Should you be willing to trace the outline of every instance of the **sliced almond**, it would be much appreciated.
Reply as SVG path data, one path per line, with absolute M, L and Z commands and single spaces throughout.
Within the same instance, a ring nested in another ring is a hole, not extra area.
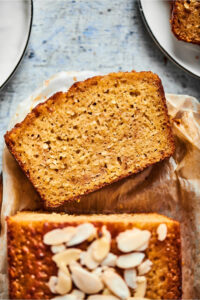
M 66 249 L 65 245 L 61 244 L 59 245 L 55 245 L 51 246 L 51 249 L 52 253 L 57 254 L 55 253 L 59 253 L 66 250 Z
M 160 224 L 157 229 L 158 239 L 160 241 L 164 241 L 167 236 L 167 228 L 166 224 Z
M 93 241 L 96 237 L 97 239 L 97 228 L 94 227 L 94 231 L 87 240 L 89 242 Z
M 110 242 L 111 240 L 111 235 L 109 231 L 108 231 L 106 226 L 104 225 L 102 228 L 102 232 L 103 236 L 105 236 Z
M 72 287 L 72 281 L 70 275 L 71 274 L 67 275 L 65 271 L 64 273 L 62 270 L 59 270 L 58 275 L 58 279 L 57 284 L 55 288 L 56 292 L 62 295 L 69 293 Z
M 72 246 L 77 245 L 87 240 L 92 236 L 95 236 L 96 232 L 96 230 L 93 224 L 89 223 L 85 223 L 80 225 L 76 228 L 76 232 L 74 236 L 67 242 L 67 246 Z
M 85 265 L 88 269 L 92 270 L 98 267 L 99 263 L 95 260 L 94 259 L 92 253 L 93 249 L 92 251 L 92 243 L 85 252 L 81 253 L 80 259 L 81 265 Z
M 117 259 L 117 266 L 120 268 L 124 269 L 133 268 L 141 264 L 141 263 L 145 256 L 144 253 L 136 252 L 132 253 L 119 256 Z
M 112 295 L 93 295 L 91 296 L 90 296 L 86 299 L 91 300 L 119 300 L 119 298 Z
M 76 300 L 79 299 L 75 296 L 77 295 L 68 294 L 66 295 L 60 296 L 52 298 L 52 300 Z
M 139 275 L 143 275 L 147 273 L 151 270 L 152 262 L 148 259 L 147 259 L 138 266 L 138 271 Z
M 142 246 L 137 248 L 137 251 L 143 251 L 147 249 L 149 244 L 149 242 L 148 242 Z
M 136 281 L 137 277 L 136 270 L 134 269 L 126 269 L 124 272 L 124 277 L 125 281 L 128 286 L 129 287 L 133 289 L 135 289 L 137 285 Z
M 72 279 L 77 288 L 81 290 L 83 292 L 87 294 L 92 294 L 100 292 L 103 288 L 103 286 L 102 282 L 99 277 L 96 274 L 89 272 L 81 267 L 81 266 L 75 264 L 71 264 L 70 267 L 70 269 L 72 273 Z
M 137 279 L 137 285 L 134 295 L 134 299 L 135 297 L 138 298 L 144 298 L 146 293 L 147 284 L 147 280 L 146 277 L 142 276 L 138 276 Z
M 81 251 L 80 249 L 72 248 L 70 249 L 68 249 L 60 253 L 55 254 L 52 258 L 55 263 L 56 263 L 57 267 L 61 269 L 61 270 L 67 274 L 68 274 L 68 272 L 67 265 L 68 265 L 73 261 L 77 261 L 80 257 Z
M 126 253 L 131 251 L 135 251 L 139 249 L 148 243 L 151 236 L 151 235 L 150 231 L 146 230 L 133 229 L 131 230 L 127 230 L 119 234 L 116 239 L 118 247 L 119 250 Z
M 97 275 L 97 276 L 101 276 L 103 272 L 104 271 L 102 267 L 98 267 L 91 272 Z
M 103 273 L 102 278 L 104 282 L 110 291 L 121 299 L 126 299 L 130 296 L 130 292 L 125 282 L 122 277 L 111 269 L 108 269 Z
M 102 291 L 102 295 L 112 295 L 113 297 L 113 295 L 109 289 L 108 288 L 104 288 L 103 293 Z
M 70 226 L 62 229 L 57 229 L 50 231 L 44 235 L 43 240 L 43 242 L 47 245 L 58 245 L 69 241 L 75 233 L 76 232 L 76 228 Z
M 74 289 L 71 293 L 71 295 L 75 295 L 77 300 L 81 300 L 85 299 L 85 293 L 84 293 L 81 291 L 77 289 Z
M 84 261 L 85 257 L 87 251 L 82 251 L 80 255 L 80 264 L 83 265 L 84 265 Z
M 59 279 L 55 276 L 51 276 L 48 283 L 49 288 L 51 292 L 56 294 L 56 289 L 55 288 L 57 284 L 58 280 Z
M 101 262 L 105 259 L 108 254 L 110 250 L 110 241 L 106 236 L 102 236 L 104 237 L 98 239 L 93 242 L 92 247 L 92 253 L 93 257 L 97 262 Z
M 126 300 L 151 300 L 149 298 L 137 297 L 130 297 Z
M 101 263 L 102 266 L 107 266 L 114 267 L 116 266 L 117 256 L 112 253 L 108 253 L 108 255 L 106 257 Z

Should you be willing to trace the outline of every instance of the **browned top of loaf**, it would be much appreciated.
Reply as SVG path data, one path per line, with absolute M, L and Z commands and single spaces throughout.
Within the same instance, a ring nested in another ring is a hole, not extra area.
M 57 93 L 44 103 L 39 105 L 27 116 L 25 120 L 5 135 L 5 140 L 9 149 L 37 190 L 44 202 L 45 207 L 49 209 L 58 209 L 67 201 L 77 199 L 81 196 L 96 190 L 106 185 L 138 172 L 151 165 L 172 155 L 174 148 L 174 144 L 162 85 L 158 76 L 150 72 L 136 72 L 124 73 L 120 72 L 92 78 L 82 82 L 75 83 L 67 93 Z
M 171 20 L 172 30 L 178 39 L 188 42 L 193 43 L 200 44 L 200 0 L 175 0 L 173 4 Z
M 62 228 L 68 226 L 75 226 L 85 222 L 90 222 L 100 229 L 102 225 L 106 225 L 112 236 L 112 252 L 118 254 L 115 238 L 120 232 L 134 227 L 151 231 L 151 237 L 149 245 L 146 251 L 146 255 L 153 263 L 151 270 L 147 275 L 147 288 L 146 297 L 150 299 L 181 299 L 181 257 L 180 228 L 179 223 L 164 216 L 156 214 L 136 214 L 108 215 L 74 216 L 54 214 L 34 213 L 24 212 L 8 218 L 8 260 L 9 266 L 8 270 L 9 276 L 9 291 L 11 299 L 49 299 L 54 296 L 49 290 L 47 283 L 50 276 L 57 274 L 57 268 L 52 259 L 52 254 L 50 247 L 43 243 L 43 237 L 47 232 L 57 228 Z M 158 240 L 156 232 L 158 225 L 163 223 L 167 224 L 167 236 L 165 240 L 161 242 Z M 87 248 L 86 241 L 79 246 L 82 249 Z

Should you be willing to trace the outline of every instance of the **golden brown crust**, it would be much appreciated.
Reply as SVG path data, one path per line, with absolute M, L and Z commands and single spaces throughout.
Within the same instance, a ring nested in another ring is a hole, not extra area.
M 30 220 L 23 221 L 23 213 L 21 220 L 14 217 L 7 218 L 8 230 L 8 259 L 9 267 L 8 271 L 9 275 L 9 294 L 11 299 L 51 299 L 54 295 L 48 290 L 47 283 L 50 276 L 57 274 L 57 268 L 51 258 L 52 254 L 49 246 L 43 245 L 43 237 L 46 232 L 56 228 L 62 228 L 69 225 L 76 226 L 85 221 L 90 222 L 90 216 L 87 217 L 71 216 L 68 222 L 57 221 L 48 220 L 48 214 L 43 221 L 34 219 L 34 213 L 30 214 Z M 158 241 L 156 231 L 157 227 L 161 221 L 156 221 L 157 214 L 142 214 L 131 222 L 131 215 L 112 215 L 110 218 L 103 215 L 99 217 L 95 220 L 95 216 L 92 216 L 92 223 L 98 228 L 105 224 L 112 235 L 112 253 L 120 254 L 116 244 L 115 238 L 120 232 L 133 227 L 150 230 L 152 234 L 149 247 L 146 252 L 147 256 L 153 263 L 152 269 L 147 276 L 147 280 L 148 284 L 146 297 L 150 299 L 181 299 L 181 256 L 180 227 L 178 222 L 169 219 L 162 221 L 167 224 L 168 230 L 167 238 L 162 242 Z M 82 243 L 79 247 L 84 250 L 88 243 Z M 156 219 L 150 223 L 147 218 Z
M 198 0 L 194 0 L 190 1 L 182 0 L 174 0 L 172 6 L 172 10 L 170 22 L 172 31 L 176 37 L 178 39 L 186 42 L 200 45 L 200 20 L 199 16 L 200 8 L 200 1 Z M 194 10 L 198 10 L 197 14 L 194 20 Z M 198 6 L 198 7 L 193 6 L 193 4 Z M 197 27 L 198 29 L 194 28 Z M 190 27 L 187 26 L 189 25 Z
M 157 90 L 163 104 L 164 109 L 165 113 L 165 119 L 166 133 L 168 136 L 168 151 L 161 151 L 159 159 L 152 158 L 148 159 L 151 161 L 144 166 L 137 166 L 133 172 L 129 172 L 125 171 L 119 176 L 102 184 L 97 184 L 91 188 L 85 189 L 84 192 L 66 199 L 68 202 L 66 203 L 72 203 L 83 196 L 112 183 L 116 182 L 126 177 L 137 173 L 143 170 L 143 169 L 171 156 L 175 150 L 174 141 L 170 124 L 166 105 L 166 101 L 163 88 L 161 81 L 157 75 L 150 72 L 134 72 L 134 76 L 140 79 L 151 83 L 158 88 Z M 45 197 L 46 195 L 41 193 L 41 191 L 35 186 L 35 181 L 29 171 L 28 167 L 22 160 L 19 153 L 15 150 L 15 142 L 12 138 L 13 134 L 17 133 L 18 128 L 22 128 L 22 126 L 28 126 L 36 118 L 46 109 L 47 109 L 50 115 L 53 110 L 52 105 L 57 102 L 59 102 L 62 97 L 66 97 L 64 93 L 59 92 L 54 95 L 50 98 L 44 103 L 40 104 L 34 108 L 21 123 L 15 125 L 13 129 L 5 134 L 5 141 L 10 151 L 20 166 L 34 186 L 39 194 L 41 198 L 44 202 L 45 209 L 52 210 L 62 211 L 64 204 L 65 206 L 66 201 L 61 202 L 57 203 L 49 203 Z M 82 82 L 78 82 L 72 85 L 72 86 L 67 93 L 68 98 L 76 94 L 77 92 L 84 91 L 89 87 L 96 84 L 104 77 L 100 76 L 95 76 L 97 77 L 90 78 Z M 122 73 L 112 73 L 108 75 L 116 79 L 121 76 Z M 124 77 L 128 76 L 128 72 L 123 74 Z

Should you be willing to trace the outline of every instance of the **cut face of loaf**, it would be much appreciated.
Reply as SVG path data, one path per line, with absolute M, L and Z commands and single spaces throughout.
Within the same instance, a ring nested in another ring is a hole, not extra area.
M 57 93 L 44 103 L 37 106 L 25 119 L 22 123 L 18 124 L 9 132 L 5 136 L 6 144 L 13 155 L 42 198 L 46 209 L 56 210 L 62 210 L 62 205 L 77 199 L 104 186 L 136 173 L 153 164 L 171 156 L 174 150 L 174 144 L 167 111 L 163 88 L 158 76 L 150 72 L 131 72 L 129 73 L 115 73 L 104 76 L 95 77 L 82 82 L 75 83 L 67 93 Z
M 154 299 L 181 299 L 181 259 L 180 228 L 179 223 L 164 216 L 155 214 L 146 214 L 96 215 L 73 216 L 55 214 L 23 212 L 7 219 L 8 229 L 8 257 L 9 291 L 11 299 L 48 299 L 66 294 L 73 295 L 78 293 L 83 297 L 78 299 L 105 299 L 96 297 L 101 294 L 112 294 L 114 299 L 126 299 L 130 297 Z
M 200 1 L 198 0 L 177 0 L 173 1 L 173 6 L 171 20 L 172 30 L 174 34 L 175 34 L 177 38 L 186 42 L 200 44 Z

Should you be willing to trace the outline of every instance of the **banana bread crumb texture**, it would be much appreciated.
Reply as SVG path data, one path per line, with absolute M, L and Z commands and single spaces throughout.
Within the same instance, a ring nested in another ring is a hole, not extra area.
M 27 116 L 25 120 L 5 135 L 5 141 L 10 151 L 33 184 L 43 200 L 45 208 L 53 210 L 58 209 L 64 204 L 72 202 L 82 196 L 120 179 L 140 171 L 147 167 L 172 155 L 174 150 L 174 144 L 168 116 L 163 88 L 158 76 L 150 72 L 136 72 L 124 73 L 120 72 L 92 78 L 82 82 L 75 83 L 67 93 L 57 93 L 44 103 L 39 105 Z
M 181 40 L 191 43 L 200 44 L 200 0 L 174 0 L 172 6 L 172 11 L 171 22 L 172 30 L 176 37 Z

